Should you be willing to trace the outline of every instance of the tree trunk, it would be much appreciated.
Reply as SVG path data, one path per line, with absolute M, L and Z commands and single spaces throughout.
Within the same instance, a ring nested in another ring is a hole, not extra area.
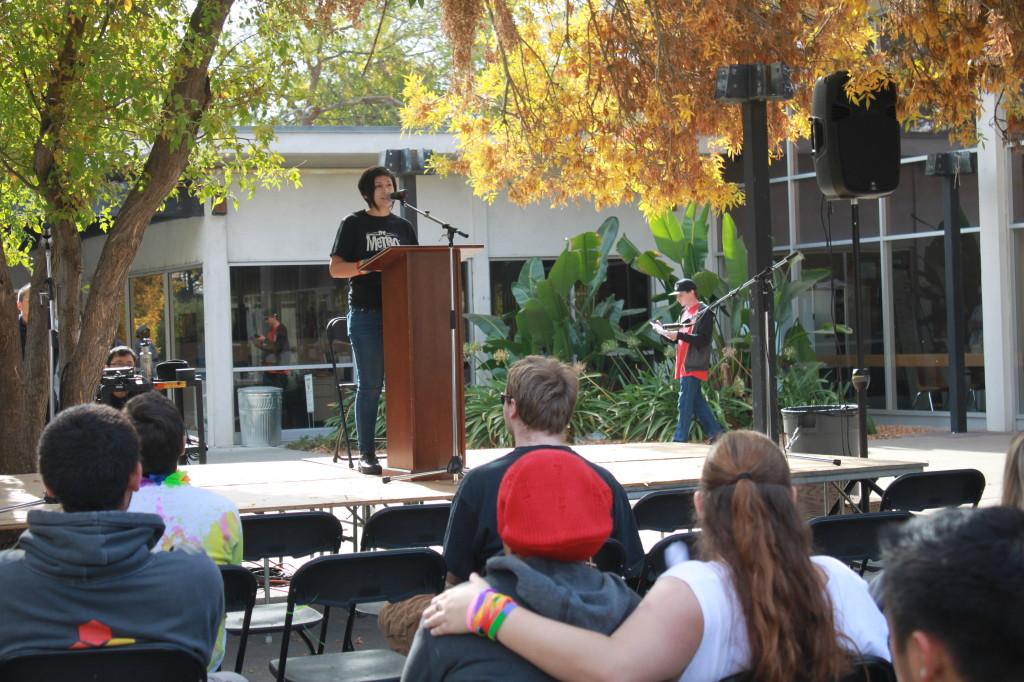
M 164 101 L 165 119 L 170 123 L 152 145 L 142 176 L 130 190 L 107 236 L 83 310 L 81 304 L 82 251 L 76 225 L 56 218 L 50 222 L 54 239 L 53 268 L 59 312 L 60 347 L 59 372 L 61 408 L 93 400 L 118 317 L 129 269 L 152 216 L 176 185 L 194 147 L 201 117 L 210 103 L 208 66 L 234 0 L 199 0 L 174 61 L 179 65 Z M 20 342 L 8 316 L 0 317 L 0 361 L 7 367 L 18 367 L 11 382 L 4 380 L 4 395 L 0 401 L 0 471 L 4 473 L 23 473 L 36 470 L 35 450 L 46 416 L 47 394 L 45 342 L 46 308 L 34 305 L 30 319 L 26 358 L 20 363 Z M 36 170 L 51 209 L 56 210 L 64 198 L 54 166 L 53 150 L 37 145 Z M 39 248 L 33 259 L 33 297 L 44 289 L 45 263 Z M 0 265 L 0 291 L 11 291 L 8 266 Z M 51 87 L 49 105 L 59 112 L 61 87 Z M 75 54 L 69 38 L 60 60 L 73 61 Z M 59 118 L 49 119 L 44 115 L 41 126 L 48 131 L 61 124 Z M 185 121 L 179 128 L 170 122 Z
M 26 351 L 23 357 L 14 298 L 1 301 L 5 311 L 0 328 L 0 364 L 10 370 L 2 372 L 0 404 L 0 438 L 3 467 L 0 471 L 6 474 L 28 473 L 36 470 L 36 445 L 45 420 L 48 400 L 46 374 L 46 309 L 38 304 L 40 298 L 35 294 L 43 288 L 44 269 L 38 267 L 34 273 Z M 0 291 L 13 291 L 9 269 L 4 259 L 0 259 Z M 43 249 L 37 247 L 34 260 L 38 259 Z

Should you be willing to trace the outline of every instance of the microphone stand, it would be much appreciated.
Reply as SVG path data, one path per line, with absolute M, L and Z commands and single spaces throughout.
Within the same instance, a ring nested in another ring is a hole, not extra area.
M 46 504 L 59 504 L 59 499 L 47 495 L 42 498 L 26 502 L 16 504 L 0 508 L 0 514 L 23 508 L 36 506 Z
M 52 235 L 48 225 L 42 224 L 42 240 L 44 251 L 44 258 L 46 270 L 45 276 L 46 291 L 43 295 L 47 296 L 48 310 L 48 346 L 47 350 L 48 366 L 49 416 L 50 421 L 55 417 L 59 408 L 57 393 L 59 389 L 59 383 L 55 388 L 54 383 L 56 369 L 54 359 L 55 339 L 59 332 L 55 295 L 55 288 L 52 273 Z
M 446 468 L 382 477 L 382 482 L 386 484 L 392 481 L 404 481 L 442 474 L 458 477 L 466 470 L 464 454 L 459 451 L 460 446 L 457 401 L 458 397 L 457 384 L 458 369 L 457 326 L 459 322 L 457 311 L 458 303 L 456 293 L 455 282 L 457 262 L 454 241 L 456 235 L 469 239 L 469 235 L 446 222 L 432 216 L 429 210 L 421 210 L 405 201 L 405 192 L 395 192 L 392 197 L 417 214 L 440 225 L 446 234 L 449 257 L 449 278 L 450 308 L 449 312 L 450 334 L 451 384 L 450 388 L 451 400 L 451 425 L 452 453 Z

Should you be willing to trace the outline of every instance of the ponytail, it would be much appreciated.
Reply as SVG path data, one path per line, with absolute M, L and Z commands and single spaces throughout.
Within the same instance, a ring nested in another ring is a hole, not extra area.
M 748 631 L 751 673 L 759 682 L 790 682 L 796 679 L 823 680 L 834 679 L 843 671 L 848 658 L 837 642 L 832 606 L 825 588 L 825 579 L 810 560 L 811 541 L 809 528 L 800 516 L 793 501 L 789 470 L 782 452 L 769 440 L 756 432 L 740 431 L 727 433 L 714 447 L 702 471 L 703 505 L 700 551 L 704 559 L 721 561 L 728 567 Z

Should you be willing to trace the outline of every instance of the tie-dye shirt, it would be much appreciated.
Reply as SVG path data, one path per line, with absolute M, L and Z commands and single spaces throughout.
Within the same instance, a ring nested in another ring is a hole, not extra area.
M 167 551 L 176 547 L 187 546 L 204 551 L 217 564 L 241 564 L 243 547 L 240 518 L 237 506 L 225 497 L 210 491 L 193 487 L 179 477 L 175 477 L 172 484 L 155 483 L 143 476 L 141 489 L 133 494 L 128 511 L 154 513 L 164 520 L 165 532 L 153 551 Z M 215 670 L 223 658 L 226 644 L 226 634 L 222 623 L 212 656 L 210 670 Z

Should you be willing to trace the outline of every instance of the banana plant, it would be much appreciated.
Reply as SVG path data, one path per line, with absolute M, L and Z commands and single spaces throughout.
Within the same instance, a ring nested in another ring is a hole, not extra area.
M 480 366 L 491 371 L 498 369 L 495 354 L 503 365 L 526 354 L 537 353 L 552 355 L 569 362 L 580 362 L 596 372 L 604 371 L 610 355 L 633 352 L 621 324 L 622 317 L 643 311 L 624 308 L 624 302 L 611 296 L 599 300 L 599 290 L 607 277 L 608 258 L 617 240 L 619 228 L 618 218 L 610 217 L 595 231 L 573 236 L 546 275 L 540 259 L 532 258 L 525 263 L 511 290 L 519 308 L 514 315 L 514 332 L 506 320 L 490 315 L 471 314 L 466 317 L 487 335 L 482 351 L 487 358 Z

